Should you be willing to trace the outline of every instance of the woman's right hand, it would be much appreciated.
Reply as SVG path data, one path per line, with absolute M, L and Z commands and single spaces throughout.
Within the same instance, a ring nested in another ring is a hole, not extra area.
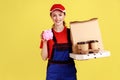
M 51 39 L 53 39 L 53 34 L 51 29 L 49 30 L 47 30 L 43 31 L 41 36 L 43 40 L 47 40 L 47 41 Z
M 40 36 L 42 41 L 45 42 L 46 42 L 48 41 L 44 39 L 43 36 L 44 31 L 42 31 L 41 36 Z

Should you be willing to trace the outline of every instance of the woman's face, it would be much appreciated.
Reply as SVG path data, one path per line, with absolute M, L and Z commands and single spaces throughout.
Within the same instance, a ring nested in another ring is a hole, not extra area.
M 58 10 L 54 10 L 56 11 L 52 12 L 51 17 L 55 25 L 58 26 L 63 25 L 64 17 L 65 19 L 65 14 L 62 12 Z

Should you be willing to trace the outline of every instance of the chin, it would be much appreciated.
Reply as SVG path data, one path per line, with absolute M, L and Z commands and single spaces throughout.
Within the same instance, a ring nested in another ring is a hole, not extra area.
M 62 23 L 57 23 L 54 25 L 58 26 L 62 25 Z

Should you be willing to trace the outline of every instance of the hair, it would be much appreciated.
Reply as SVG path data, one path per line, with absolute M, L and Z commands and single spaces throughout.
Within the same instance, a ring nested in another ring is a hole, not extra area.
M 66 26 L 65 20 L 64 22 L 63 20 L 63 25 Z

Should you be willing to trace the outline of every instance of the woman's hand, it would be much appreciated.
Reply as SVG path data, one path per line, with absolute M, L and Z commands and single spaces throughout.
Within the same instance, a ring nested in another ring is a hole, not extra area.
M 47 40 L 45 41 L 47 41 L 51 39 L 53 39 L 53 34 L 51 29 L 49 30 L 47 30 L 43 31 L 41 36 L 43 41 Z

